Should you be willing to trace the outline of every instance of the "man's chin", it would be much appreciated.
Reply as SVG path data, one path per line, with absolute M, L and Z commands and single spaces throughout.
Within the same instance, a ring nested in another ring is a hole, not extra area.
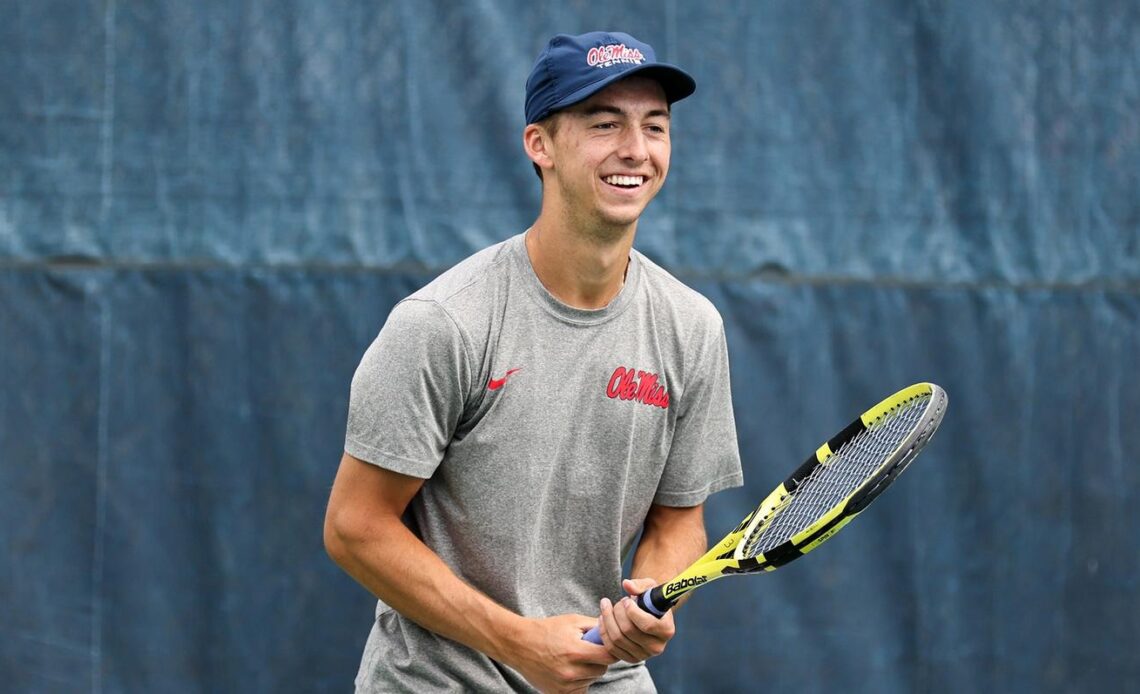
M 635 205 L 627 205 L 602 211 L 601 219 L 605 224 L 624 229 L 636 225 L 648 204 L 648 200 L 644 203 Z

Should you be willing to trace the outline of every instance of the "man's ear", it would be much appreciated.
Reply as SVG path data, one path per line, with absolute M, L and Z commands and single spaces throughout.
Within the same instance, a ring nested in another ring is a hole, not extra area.
M 551 135 L 547 130 L 537 123 L 533 123 L 526 126 L 523 133 L 523 139 L 524 149 L 527 155 L 535 165 L 542 169 L 552 169 L 554 163 L 550 154 L 551 144 Z

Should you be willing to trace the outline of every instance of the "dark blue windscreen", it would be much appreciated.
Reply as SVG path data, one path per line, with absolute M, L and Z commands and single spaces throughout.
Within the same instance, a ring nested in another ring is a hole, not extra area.
M 918 380 L 936 381 L 950 393 L 950 411 L 932 446 L 872 509 L 816 554 L 768 576 L 728 579 L 700 591 L 678 615 L 678 637 L 651 666 L 661 691 L 810 691 L 1102 691 L 1140 688 L 1140 543 L 1140 474 L 1129 453 L 1140 446 L 1140 7 L 1131 2 L 632 3 L 148 2 L 8 3 L 0 23 L 0 558 L 0 679 L 15 692 L 348 691 L 372 617 L 372 599 L 323 554 L 323 509 L 342 446 L 349 378 L 393 303 L 466 255 L 525 229 L 538 212 L 539 184 L 521 150 L 523 82 L 546 36 L 608 27 L 636 34 L 697 77 L 698 92 L 674 107 L 671 180 L 640 223 L 637 246 L 716 303 L 726 321 L 746 486 L 711 498 L 706 513 L 710 540 L 727 531 L 821 441 L 879 398 Z

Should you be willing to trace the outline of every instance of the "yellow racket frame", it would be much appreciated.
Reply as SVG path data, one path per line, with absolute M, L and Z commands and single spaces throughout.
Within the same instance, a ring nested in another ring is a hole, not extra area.
M 638 603 L 650 612 L 662 614 L 693 589 L 724 576 L 771 571 L 815 549 L 833 536 L 867 507 L 910 463 L 931 439 L 941 422 L 947 407 L 948 397 L 942 388 L 932 383 L 923 382 L 909 386 L 882 400 L 818 448 L 794 473 L 778 486 L 732 531 L 689 567 L 669 581 L 641 596 Z M 752 557 L 743 556 L 744 538 L 751 536 L 773 520 L 775 510 L 815 468 L 826 463 L 840 447 L 860 433 L 874 426 L 893 411 L 917 399 L 929 396 L 929 402 L 913 431 L 892 451 L 869 479 L 812 524 L 772 550 Z

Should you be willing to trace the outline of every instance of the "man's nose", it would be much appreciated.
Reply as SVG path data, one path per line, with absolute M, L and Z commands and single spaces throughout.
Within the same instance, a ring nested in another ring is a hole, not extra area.
M 648 157 L 647 135 L 641 130 L 637 128 L 629 128 L 623 138 L 618 153 L 622 159 L 638 162 L 645 161 Z

